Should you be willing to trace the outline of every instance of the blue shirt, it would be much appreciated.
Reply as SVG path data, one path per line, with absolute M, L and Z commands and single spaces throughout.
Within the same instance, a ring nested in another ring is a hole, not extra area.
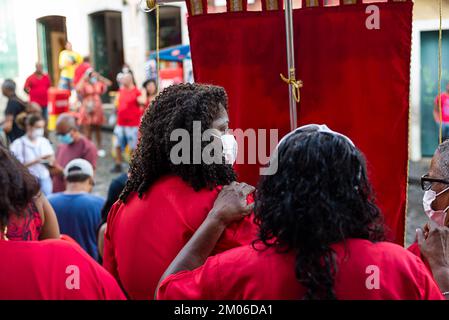
M 79 245 L 86 250 L 86 252 L 96 260 L 98 259 L 97 240 L 96 230 L 101 220 L 101 210 L 105 202 L 103 198 L 87 193 L 69 194 L 61 193 L 57 193 L 49 196 L 48 200 L 54 209 L 57 217 L 61 233 L 68 235 L 78 242 Z

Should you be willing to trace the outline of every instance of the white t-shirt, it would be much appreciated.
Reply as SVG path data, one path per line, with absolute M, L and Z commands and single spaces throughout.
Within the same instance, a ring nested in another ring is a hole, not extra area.
M 20 138 L 15 140 L 10 146 L 10 150 L 22 164 L 30 162 L 42 156 L 54 155 L 54 151 L 48 139 L 44 137 L 38 137 L 33 143 L 26 134 Z M 28 167 L 29 171 L 35 176 L 40 179 L 44 179 L 49 177 L 50 175 L 49 171 L 45 165 L 39 163 Z

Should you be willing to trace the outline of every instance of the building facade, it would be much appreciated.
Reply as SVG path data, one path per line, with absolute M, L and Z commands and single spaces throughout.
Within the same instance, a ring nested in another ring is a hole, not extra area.
M 59 76 L 58 63 L 59 52 L 63 49 L 66 40 L 71 42 L 74 50 L 84 56 L 89 56 L 94 67 L 103 75 L 113 80 L 125 62 L 133 70 L 137 84 L 142 83 L 145 78 L 144 66 L 150 51 L 156 48 L 155 13 L 144 13 L 139 6 L 139 0 L 27 0 L 23 1 L 9 0 L 0 0 L 0 79 L 12 78 L 17 82 L 19 96 L 25 80 L 34 70 L 34 66 L 37 61 L 42 62 L 46 71 L 50 74 L 53 84 L 57 84 Z M 160 13 L 160 42 L 161 48 L 188 43 L 187 19 L 187 11 L 184 1 L 162 7 Z M 0 100 L 0 106 L 5 103 Z

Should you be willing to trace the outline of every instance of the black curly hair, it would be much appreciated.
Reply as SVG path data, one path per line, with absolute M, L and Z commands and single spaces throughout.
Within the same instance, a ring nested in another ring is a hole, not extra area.
M 125 202 L 130 193 L 137 192 L 140 197 L 160 177 L 170 174 L 179 176 L 196 190 L 228 184 L 236 179 L 235 173 L 230 165 L 222 164 L 206 164 L 202 162 L 198 164 L 174 164 L 170 159 L 170 153 L 173 147 L 179 141 L 170 141 L 171 133 L 176 129 L 186 129 L 189 133 L 191 146 L 190 150 L 193 150 L 193 121 L 201 121 L 201 133 L 210 128 L 213 122 L 219 115 L 223 108 L 227 110 L 227 96 L 225 91 L 222 87 L 198 84 L 178 84 L 166 88 L 154 99 L 142 118 L 140 129 L 140 140 L 134 153 L 130 166 L 130 177 L 119 199 Z M 201 151 L 210 142 L 202 141 Z
M 255 219 L 260 228 L 257 242 L 262 242 L 269 247 L 274 247 L 280 252 L 294 252 L 296 256 L 295 274 L 297 279 L 306 289 L 305 299 L 336 299 L 334 288 L 334 277 L 337 270 L 335 255 L 331 245 L 353 237 L 376 241 L 384 240 L 384 230 L 382 214 L 374 202 L 372 190 L 367 175 L 365 160 L 360 151 L 352 145 L 343 137 L 330 133 L 319 132 L 315 129 L 301 130 L 295 132 L 278 146 L 278 169 L 275 175 L 262 176 L 256 192 Z
M 21 215 L 32 200 L 35 197 L 39 194 L 40 190 L 39 184 L 36 178 L 32 176 L 28 169 L 24 166 L 11 154 L 9 150 L 4 147 L 0 146 L 0 226 L 2 227 L 7 225 L 9 216 L 11 214 Z

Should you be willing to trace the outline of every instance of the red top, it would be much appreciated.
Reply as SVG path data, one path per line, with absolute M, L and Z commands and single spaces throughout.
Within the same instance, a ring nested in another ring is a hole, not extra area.
M 135 87 L 131 89 L 124 88 L 120 88 L 119 92 L 117 116 L 117 124 L 121 126 L 131 126 L 135 127 L 140 125 L 141 118 L 143 113 L 143 111 L 138 102 L 137 99 L 141 94 L 140 90 Z
M 80 80 L 85 74 L 86 71 L 91 67 L 90 63 L 86 62 L 84 62 L 77 66 L 74 72 L 74 76 L 73 81 L 74 85 L 76 86 Z
M 96 168 L 97 154 L 97 149 L 94 143 L 82 135 L 79 140 L 76 141 L 71 144 L 59 144 L 57 149 L 55 158 L 57 163 L 63 168 L 72 160 L 77 158 L 81 158 L 86 160 L 91 163 L 94 169 Z M 65 184 L 64 179 L 62 175 L 58 175 L 53 177 L 53 193 L 65 191 Z
M 43 300 L 71 300 L 126 299 L 114 278 L 77 245 L 63 240 L 27 241 L 17 242 L 0 240 L 0 256 L 2 260 L 0 264 L 0 300 L 8 299 Z
M 141 200 L 134 194 L 130 195 L 126 203 L 117 202 L 112 208 L 109 214 L 105 239 L 103 263 L 107 270 L 113 274 L 131 298 L 136 299 L 153 299 L 156 288 L 162 274 L 201 224 L 211 209 L 220 189 L 204 190 L 197 192 L 189 185 L 176 175 L 162 178 L 149 188 Z M 216 247 L 214 252 L 221 252 L 231 248 L 250 243 L 256 236 L 256 227 L 252 222 L 252 217 L 247 217 L 241 221 L 228 227 Z
M 445 92 L 444 92 L 442 93 L 441 94 L 441 103 L 442 115 L 442 119 L 443 123 L 449 123 L 449 94 Z M 439 101 L 438 96 L 435 99 L 435 103 L 438 106 Z
M 280 299 L 291 300 L 303 298 L 305 290 L 296 279 L 294 270 L 295 260 L 295 254 L 290 253 L 284 254 L 278 253 L 272 248 L 262 251 L 256 251 L 250 246 L 243 246 L 209 258 L 204 265 L 190 272 L 186 271 L 170 276 L 163 281 L 158 292 L 157 299 L 271 299 L 275 300 Z M 442 300 L 443 297 L 437 285 L 421 260 L 403 248 L 395 244 L 386 242 L 373 243 L 369 241 L 360 239 L 351 239 L 346 242 L 347 252 L 342 244 L 332 246 L 337 256 L 338 271 L 336 275 L 334 288 L 338 299 L 431 299 Z M 376 287 L 376 274 L 379 281 Z M 261 244 L 259 248 L 264 248 Z
M 429 264 L 426 259 L 422 256 L 419 246 L 417 242 L 415 242 L 407 248 L 407 250 L 419 257 L 421 258 L 421 259 L 424 263 L 430 272 L 431 272 L 431 268 Z
M 8 219 L 8 225 L 7 238 L 12 241 L 38 241 L 40 236 L 43 224 L 42 218 L 40 213 L 36 207 L 35 203 L 32 201 L 25 210 L 24 215 L 20 216 L 14 215 L 10 215 Z
M 42 107 L 46 107 L 48 103 L 48 94 L 47 92 L 51 85 L 50 77 L 46 74 L 38 75 L 34 73 L 27 78 L 25 83 L 24 88 L 29 91 L 29 98 L 30 102 L 34 102 L 38 104 Z

